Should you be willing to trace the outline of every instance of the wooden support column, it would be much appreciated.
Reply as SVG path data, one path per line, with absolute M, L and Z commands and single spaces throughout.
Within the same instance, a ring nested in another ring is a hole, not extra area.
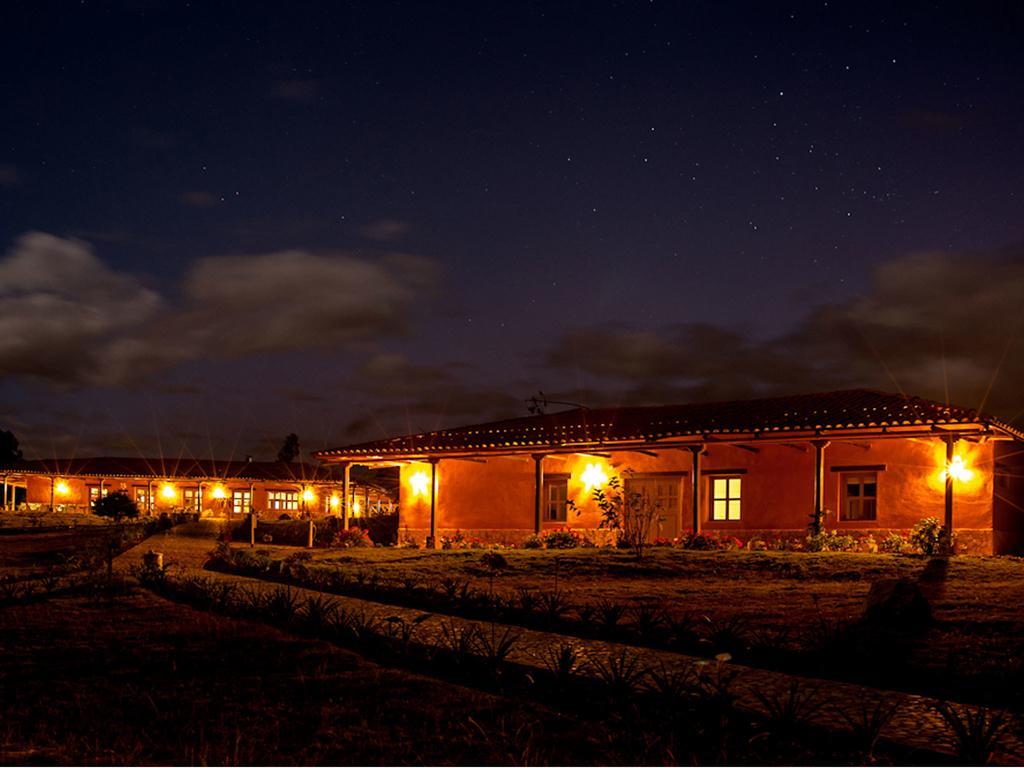
M 435 549 L 437 546 L 437 511 L 436 507 L 437 485 L 437 479 L 436 472 L 439 459 L 433 458 L 429 460 L 431 468 L 430 479 L 430 522 L 429 535 L 427 541 L 427 549 Z
M 343 468 L 342 503 L 343 528 L 347 530 L 350 524 L 350 507 L 351 485 L 350 471 L 351 467 L 351 463 L 344 463 Z
M 3 480 L 3 502 L 2 507 L 3 511 L 7 511 L 8 507 L 8 479 L 7 475 L 4 475 Z
M 252 549 L 255 545 L 256 537 L 257 519 L 255 513 L 250 511 L 249 516 L 249 532 L 250 546 Z
M 202 494 L 203 484 L 201 481 L 197 483 L 196 509 L 197 519 L 202 517 Z
M 56 480 L 51 476 L 50 504 L 50 512 L 53 513 L 54 511 L 55 485 Z
M 954 450 L 956 439 L 953 435 L 945 437 L 946 449 L 945 493 L 944 500 L 944 525 L 947 537 L 952 535 L 953 527 L 954 479 L 950 470 L 952 464 L 954 459 Z
M 824 453 L 829 444 L 828 440 L 814 440 L 810 442 L 814 449 L 815 464 L 814 475 L 814 481 L 813 508 L 810 528 L 812 535 L 820 534 L 823 528 L 824 514 L 824 481 L 825 477 L 824 464 Z
M 534 482 L 535 486 L 534 503 L 534 533 L 539 534 L 541 530 L 542 518 L 542 512 L 544 504 L 543 494 L 544 490 L 544 476 L 543 461 L 545 457 L 543 454 L 535 454 L 533 457 L 535 465 L 534 470 Z
M 147 504 L 147 514 L 152 516 L 153 510 L 153 482 L 151 479 L 148 483 Z
M 701 466 L 701 457 L 706 451 L 706 447 L 703 443 L 698 445 L 688 446 L 692 456 L 692 529 L 695 534 L 701 532 L 702 522 L 702 508 L 701 491 L 702 487 Z

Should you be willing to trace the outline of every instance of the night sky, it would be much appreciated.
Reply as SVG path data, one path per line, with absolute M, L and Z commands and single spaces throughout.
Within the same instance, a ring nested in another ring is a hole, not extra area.
M 554 399 L 593 405 L 674 402 L 866 386 L 933 397 L 1019 419 L 1024 409 L 1024 15 L 1018 3 L 313 3 L 32 2 L 5 2 L 0 10 L 3 120 L 0 129 L 0 426 L 16 432 L 29 457 L 148 453 L 272 457 L 286 432 L 296 431 L 306 450 L 528 412 L 524 400 L 541 389 Z

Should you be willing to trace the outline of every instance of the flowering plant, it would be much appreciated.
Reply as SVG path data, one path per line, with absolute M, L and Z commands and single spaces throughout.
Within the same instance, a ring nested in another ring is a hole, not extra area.
M 579 547 L 583 542 L 584 538 L 582 534 L 573 530 L 568 526 L 562 526 L 562 527 L 545 532 L 541 538 L 543 545 L 549 549 L 569 549 Z
M 732 535 L 720 536 L 715 531 L 700 532 L 688 531 L 673 540 L 673 545 L 680 548 L 706 551 L 739 549 L 743 547 L 743 541 Z
M 357 527 L 346 529 L 340 529 L 333 535 L 332 546 L 345 548 L 356 547 L 372 547 L 373 543 L 368 532 L 364 529 Z

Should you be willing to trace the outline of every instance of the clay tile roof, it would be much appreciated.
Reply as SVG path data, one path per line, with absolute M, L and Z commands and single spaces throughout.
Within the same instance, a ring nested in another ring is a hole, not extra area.
M 164 458 L 93 457 L 89 458 L 28 460 L 5 465 L 4 471 L 63 476 L 123 477 L 179 480 L 226 480 L 271 481 L 295 483 L 310 482 L 340 482 L 341 474 L 338 468 L 301 462 L 232 461 L 183 458 Z
M 734 401 L 593 409 L 583 408 L 367 442 L 316 452 L 317 459 L 357 461 L 361 459 L 442 456 L 446 453 L 481 451 L 529 452 L 533 450 L 575 447 L 596 447 L 623 441 L 653 442 L 664 438 L 742 435 L 816 431 L 824 434 L 837 430 L 939 425 L 974 424 L 995 428 L 1022 440 L 1024 434 L 1007 424 L 970 409 L 919 398 L 864 389 Z

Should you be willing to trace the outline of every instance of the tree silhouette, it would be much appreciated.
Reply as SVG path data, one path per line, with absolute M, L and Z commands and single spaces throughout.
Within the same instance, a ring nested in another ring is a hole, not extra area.
M 286 463 L 290 463 L 300 456 L 300 450 L 299 439 L 296 433 L 289 433 L 286 437 L 277 455 L 278 461 Z
M 19 442 L 17 438 L 11 431 L 5 430 L 0 430 L 0 464 L 9 464 L 23 459 L 23 454 L 19 446 Z
M 133 518 L 139 516 L 139 510 L 135 502 L 125 492 L 115 492 L 96 500 L 94 507 L 94 515 L 112 518 L 118 522 L 125 518 Z

